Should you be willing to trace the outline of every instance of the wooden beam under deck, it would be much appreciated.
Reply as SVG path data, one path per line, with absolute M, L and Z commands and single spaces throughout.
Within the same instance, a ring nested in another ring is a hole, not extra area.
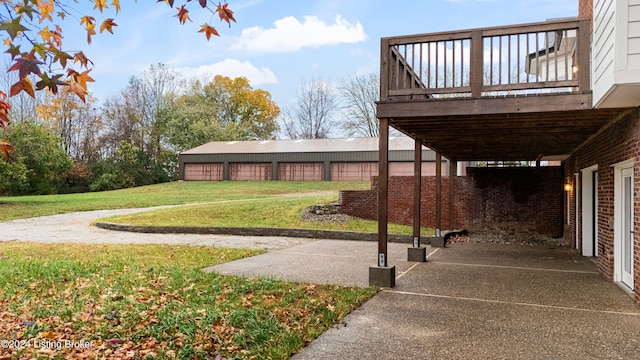
M 470 114 L 455 116 L 394 117 L 390 121 L 391 126 L 414 138 L 419 139 L 427 146 L 449 158 L 468 160 L 536 160 L 540 154 L 549 155 L 558 155 L 569 154 L 591 136 L 629 109 L 596 109 L 548 112 L 546 107 L 542 106 L 537 112 L 496 114 Z M 449 101 L 449 106 L 455 106 L 456 102 Z
M 477 98 L 427 99 L 410 101 L 378 102 L 377 113 L 378 118 L 428 118 L 454 116 L 516 114 L 537 113 L 542 111 L 549 112 L 588 110 L 592 108 L 592 95 L 588 94 L 567 94 L 536 96 Z

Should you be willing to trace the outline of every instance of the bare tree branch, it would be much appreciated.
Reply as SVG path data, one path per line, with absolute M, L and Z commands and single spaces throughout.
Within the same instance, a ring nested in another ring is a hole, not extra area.
M 379 133 L 379 124 L 376 115 L 376 102 L 379 98 L 379 79 L 376 74 L 372 73 L 368 75 L 356 75 L 343 79 L 338 87 L 341 96 L 344 102 L 343 110 L 345 115 L 346 121 L 343 125 L 343 129 L 351 136 L 377 137 Z
M 330 84 L 320 79 L 312 79 L 312 81 L 306 84 L 302 84 L 298 91 L 297 102 L 294 107 L 283 110 L 283 118 L 284 128 L 286 135 L 293 139 L 314 139 L 327 138 L 334 125 L 333 115 L 337 107 L 337 98 L 334 90 Z

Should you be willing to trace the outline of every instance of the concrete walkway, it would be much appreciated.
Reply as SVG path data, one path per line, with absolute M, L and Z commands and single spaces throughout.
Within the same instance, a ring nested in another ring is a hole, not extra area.
M 573 249 L 536 246 L 489 244 L 452 244 L 449 248 L 436 250 L 427 247 L 430 262 L 424 263 L 406 263 L 406 244 L 389 244 L 389 263 L 397 267 L 396 288 L 383 290 L 362 307 L 346 317 L 338 326 L 327 331 L 298 354 L 293 359 L 625 359 L 637 359 L 640 355 L 640 310 L 620 287 L 602 279 L 592 262 L 580 256 Z M 320 240 L 315 242 L 269 252 L 265 254 L 212 267 L 210 271 L 248 276 L 269 276 L 293 281 L 363 286 L 368 283 L 368 267 L 374 263 L 377 243 Z
M 571 249 L 536 246 L 485 244 L 454 244 L 445 249 L 427 249 L 430 261 L 426 263 L 410 263 L 406 261 L 407 245 L 389 243 L 389 263 L 397 268 L 396 288 L 382 291 L 296 355 L 296 359 L 636 359 L 640 353 L 640 310 L 620 287 L 601 279 L 594 264 Z M 74 242 L 87 243 L 148 243 L 210 245 L 270 249 L 269 253 L 216 266 L 208 270 L 247 276 L 269 276 L 293 281 L 361 286 L 368 285 L 368 268 L 375 263 L 376 242 L 208 235 L 145 234 L 108 231 L 89 226 L 92 221 L 107 216 L 149 210 L 134 209 L 85 212 L 0 222 L 0 241 Z

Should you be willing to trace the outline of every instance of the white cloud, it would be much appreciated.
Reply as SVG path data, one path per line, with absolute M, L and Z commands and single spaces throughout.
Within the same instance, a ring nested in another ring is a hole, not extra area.
M 175 70 L 180 73 L 186 78 L 190 78 L 194 77 L 200 79 L 207 77 L 212 77 L 216 75 L 221 75 L 233 78 L 238 77 L 247 77 L 253 86 L 265 84 L 273 84 L 278 82 L 278 78 L 270 69 L 265 67 L 259 68 L 247 61 L 242 62 L 236 59 L 225 59 L 223 61 L 208 65 L 204 65 L 197 67 L 188 67 L 176 68 Z
M 232 48 L 236 49 L 263 52 L 293 52 L 305 47 L 316 47 L 346 43 L 354 43 L 366 40 L 366 35 L 360 21 L 353 24 L 346 20 L 342 16 L 337 15 L 333 24 L 326 24 L 315 16 L 305 16 L 302 23 L 292 15 L 274 22 L 274 27 L 267 29 L 260 27 L 252 27 L 243 30 L 239 39 Z

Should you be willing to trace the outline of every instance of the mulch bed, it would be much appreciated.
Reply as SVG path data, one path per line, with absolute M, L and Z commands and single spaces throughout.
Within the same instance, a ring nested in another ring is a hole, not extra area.
M 553 246 L 565 246 L 564 242 L 562 238 L 555 238 L 536 234 L 518 233 L 483 232 L 469 232 L 468 236 L 452 236 L 447 243 L 485 243 L 508 244 L 538 245 Z
M 311 212 L 309 207 L 300 213 L 300 215 L 304 220 L 316 222 L 329 223 L 343 223 L 355 217 L 344 214 L 340 213 L 341 214 L 332 214 L 318 215 Z

